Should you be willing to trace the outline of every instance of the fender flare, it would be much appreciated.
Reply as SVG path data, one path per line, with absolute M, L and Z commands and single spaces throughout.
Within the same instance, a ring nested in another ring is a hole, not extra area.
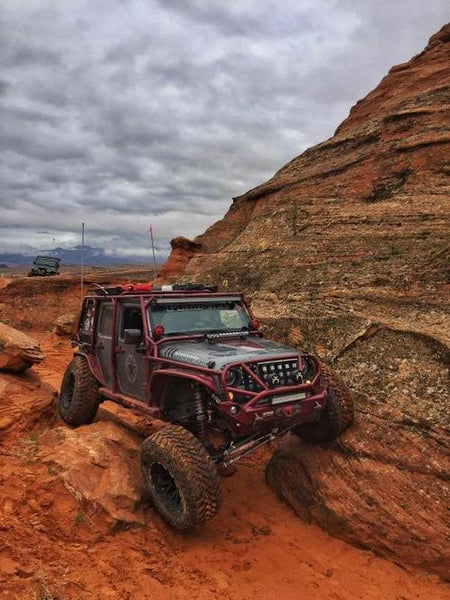
M 84 352 L 80 350 L 75 350 L 72 356 L 81 356 L 85 358 L 92 374 L 99 383 L 99 385 L 104 386 L 105 384 L 96 358 L 92 354 Z

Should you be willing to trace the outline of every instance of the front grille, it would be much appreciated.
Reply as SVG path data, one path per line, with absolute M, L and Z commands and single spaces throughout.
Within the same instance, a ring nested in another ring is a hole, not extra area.
M 286 386 L 298 385 L 301 381 L 297 360 L 289 359 L 291 360 L 270 361 L 247 364 L 248 368 L 271 389 L 274 389 Z M 264 389 L 253 376 L 246 370 L 239 366 L 231 368 L 228 372 L 226 378 L 227 385 L 234 388 L 238 388 L 253 392 L 259 392 Z
M 283 360 L 281 361 L 273 361 L 253 364 L 249 367 L 271 388 L 275 388 L 299 384 L 299 368 L 297 360 Z

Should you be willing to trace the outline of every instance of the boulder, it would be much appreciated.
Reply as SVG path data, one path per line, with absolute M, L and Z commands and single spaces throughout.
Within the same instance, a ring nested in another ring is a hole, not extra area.
M 54 419 L 55 413 L 53 404 L 56 392 L 50 385 L 42 382 L 36 373 L 30 372 L 18 375 L 10 373 L 0 373 L 0 440 L 2 444 L 16 439 L 18 435 L 22 435 L 44 427 L 50 425 Z
M 0 369 L 21 372 L 29 368 L 34 364 L 40 364 L 45 358 L 45 354 L 42 352 L 38 343 L 30 337 L 19 331 L 3 323 L 0 323 Z
M 140 437 L 117 423 L 109 421 L 98 421 L 93 424 L 73 429 L 63 426 L 46 432 L 40 436 L 41 459 L 57 472 L 66 487 L 88 511 L 104 510 L 109 517 L 109 524 L 112 531 L 144 524 L 143 512 L 140 506 L 142 493 L 139 460 Z
M 66 313 L 59 316 L 55 321 L 55 333 L 59 336 L 70 336 L 74 329 L 75 325 L 76 317 L 75 313 Z
M 338 440 L 331 444 L 321 445 L 303 442 L 292 434 L 280 444 L 266 468 L 266 480 L 276 493 L 289 504 L 301 519 L 318 524 L 333 535 L 353 544 L 370 550 L 405 567 L 410 565 L 435 572 L 445 579 L 450 573 L 449 533 L 447 508 L 448 502 L 448 460 L 450 441 L 447 429 L 421 419 L 415 419 L 391 407 L 366 399 L 360 403 L 355 424 Z

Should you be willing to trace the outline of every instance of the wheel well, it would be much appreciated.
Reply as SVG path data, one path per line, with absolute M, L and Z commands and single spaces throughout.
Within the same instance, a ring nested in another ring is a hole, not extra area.
M 151 393 L 162 413 L 168 415 L 177 411 L 182 407 L 192 403 L 192 414 L 195 414 L 194 403 L 194 395 L 196 382 L 189 379 L 171 376 L 165 377 L 158 377 L 152 386 Z

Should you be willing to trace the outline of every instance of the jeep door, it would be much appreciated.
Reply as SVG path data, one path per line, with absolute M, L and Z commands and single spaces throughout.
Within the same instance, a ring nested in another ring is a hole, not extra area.
M 114 306 L 112 300 L 103 300 L 99 309 L 99 315 L 97 325 L 97 331 L 95 347 L 95 352 L 106 386 L 110 387 L 112 384 L 113 374 L 112 365 L 112 344 L 113 314 Z
M 145 358 L 146 350 L 141 310 L 140 303 L 123 302 L 118 305 L 117 321 L 116 364 L 117 382 L 119 390 L 123 393 L 134 397 L 145 402 L 146 398 L 147 367 Z

